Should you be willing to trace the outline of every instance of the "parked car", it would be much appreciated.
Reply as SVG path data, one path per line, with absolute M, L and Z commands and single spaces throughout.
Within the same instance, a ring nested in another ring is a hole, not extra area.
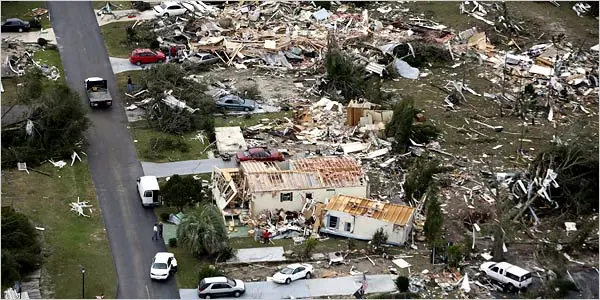
M 216 103 L 217 108 L 229 109 L 233 110 L 252 111 L 256 108 L 256 102 L 253 100 L 240 98 L 239 96 L 233 95 L 226 95 L 219 99 Z
M 182 15 L 186 13 L 187 10 L 181 3 L 172 1 L 164 1 L 166 2 L 161 2 L 160 5 L 156 5 L 153 9 L 156 16 L 161 17 L 165 17 Z
M 314 270 L 313 266 L 309 264 L 301 264 L 297 263 L 295 264 L 291 264 L 287 266 L 273 275 L 273 281 L 279 283 L 283 283 L 288 284 L 296 280 L 304 278 L 306 279 L 310 279 Z
M 245 284 L 241 280 L 233 279 L 223 276 L 218 277 L 210 277 L 202 279 L 199 283 L 197 291 L 199 298 L 203 298 L 207 299 L 212 297 L 216 297 L 231 296 L 238 297 L 245 293 Z
M 155 63 L 160 63 L 164 62 L 166 57 L 164 53 L 160 51 L 154 51 L 150 49 L 136 49 L 132 51 L 129 60 L 130 62 L 137 65 Z
M 532 282 L 532 276 L 531 272 L 519 267 L 506 262 L 502 262 L 498 263 L 494 262 L 484 262 L 480 267 L 480 271 L 482 271 L 489 277 L 503 284 L 507 287 L 511 289 L 522 289 L 528 287 Z
M 17 18 L 10 18 L 3 22 L 1 24 L 1 32 L 25 32 L 30 30 L 31 28 L 30 23 Z
M 219 58 L 209 53 L 196 53 L 195 55 L 188 57 L 188 60 L 195 63 L 202 64 L 213 64 L 219 62 L 220 60 Z
M 283 154 L 277 151 L 273 150 L 269 150 L 262 148 L 251 148 L 246 151 L 236 153 L 236 159 L 238 162 L 247 161 L 284 161 L 285 159 Z
M 174 258 L 174 254 L 167 252 L 159 252 L 154 256 L 151 267 L 150 274 L 151 279 L 159 280 L 163 280 L 168 278 L 172 271 L 172 262 Z

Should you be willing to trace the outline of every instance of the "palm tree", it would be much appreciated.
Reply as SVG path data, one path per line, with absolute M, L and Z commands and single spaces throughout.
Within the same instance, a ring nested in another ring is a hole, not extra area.
M 211 203 L 205 203 L 195 210 L 185 215 L 177 229 L 177 235 L 178 241 L 194 255 L 206 254 L 211 256 L 222 252 L 228 248 L 228 237 L 225 225 L 221 214 L 216 206 Z

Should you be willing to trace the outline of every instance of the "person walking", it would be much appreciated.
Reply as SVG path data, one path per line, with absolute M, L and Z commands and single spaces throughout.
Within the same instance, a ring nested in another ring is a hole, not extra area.
M 153 227 L 153 235 L 152 240 L 158 240 L 158 227 L 156 223 L 155 223 Z
M 177 272 L 178 264 L 177 266 L 177 261 L 175 257 L 173 257 L 172 264 L 172 269 L 175 274 Z
M 128 93 L 131 93 L 133 90 L 133 85 L 132 80 L 130 76 L 131 75 L 128 75 L 127 84 L 127 89 Z
M 158 235 L 161 239 L 163 236 L 163 223 L 161 222 L 159 222 L 158 227 Z

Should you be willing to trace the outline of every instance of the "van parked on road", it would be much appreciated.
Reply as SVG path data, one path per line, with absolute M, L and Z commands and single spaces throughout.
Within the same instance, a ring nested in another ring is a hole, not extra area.
M 157 206 L 162 204 L 160 193 L 159 185 L 156 176 L 143 176 L 137 179 L 137 187 L 140 198 L 143 206 Z

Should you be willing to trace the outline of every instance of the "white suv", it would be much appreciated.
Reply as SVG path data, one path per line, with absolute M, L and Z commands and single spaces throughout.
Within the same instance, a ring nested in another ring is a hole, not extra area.
M 197 291 L 199 298 L 203 298 L 208 299 L 212 297 L 216 297 L 231 296 L 238 297 L 245 293 L 245 284 L 240 280 L 236 280 L 223 276 L 218 277 L 210 277 L 202 279 L 199 284 Z
M 508 287 L 512 289 L 522 289 L 528 287 L 532 282 L 532 274 L 528 271 L 524 269 L 506 262 L 502 262 L 498 263 L 494 262 L 484 262 L 480 267 L 480 271 L 486 272 L 486 275 L 495 280 L 504 284 Z

